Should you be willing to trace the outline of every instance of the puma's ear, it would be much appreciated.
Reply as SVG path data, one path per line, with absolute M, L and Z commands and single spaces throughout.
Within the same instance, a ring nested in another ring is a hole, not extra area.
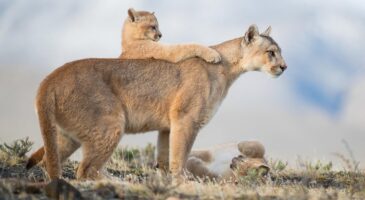
M 265 149 L 263 145 L 260 142 L 256 141 L 243 141 L 238 143 L 238 149 L 241 153 L 243 155 L 249 158 L 263 158 L 265 153 Z
M 129 9 L 128 10 L 128 14 L 132 22 L 135 22 L 137 20 L 138 16 L 137 12 L 132 8 L 131 8 Z
M 272 29 L 270 25 L 262 34 L 262 35 L 267 36 L 269 36 L 271 32 Z
M 254 24 L 250 26 L 248 30 L 245 34 L 244 39 L 242 42 L 245 42 L 243 43 L 248 44 L 255 40 L 255 39 L 259 34 L 257 26 Z
M 153 15 L 156 13 L 154 12 L 150 13 Z

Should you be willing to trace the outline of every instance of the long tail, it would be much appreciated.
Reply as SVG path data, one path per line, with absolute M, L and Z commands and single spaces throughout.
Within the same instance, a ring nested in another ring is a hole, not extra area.
M 48 88 L 43 86 L 47 85 L 41 85 L 38 92 L 36 100 L 36 105 L 42 137 L 44 142 L 44 146 L 45 160 L 46 167 L 49 177 L 53 180 L 58 178 L 61 170 L 58 152 L 57 141 L 57 134 L 55 122 L 55 102 L 56 104 L 54 93 Z M 40 155 L 42 150 L 38 150 L 35 154 Z M 38 158 L 36 155 L 34 158 Z
M 26 169 L 29 169 L 38 164 L 43 158 L 45 153 L 44 148 L 45 147 L 42 147 L 37 150 L 37 151 L 32 154 L 28 160 L 26 165 Z

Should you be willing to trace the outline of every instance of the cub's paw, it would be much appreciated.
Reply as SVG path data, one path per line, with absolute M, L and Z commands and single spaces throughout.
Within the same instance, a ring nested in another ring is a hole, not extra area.
M 217 63 L 221 61 L 221 57 L 219 53 L 215 50 L 211 49 L 209 49 L 205 54 L 203 57 L 204 60 L 210 63 Z
M 233 170 L 237 169 L 240 165 L 241 164 L 245 162 L 246 158 L 244 156 L 240 155 L 235 157 L 234 157 L 231 162 L 230 167 L 232 170 Z

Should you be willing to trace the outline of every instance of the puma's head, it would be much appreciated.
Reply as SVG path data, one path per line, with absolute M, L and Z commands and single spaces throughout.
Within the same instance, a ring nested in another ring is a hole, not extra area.
M 154 14 L 152 11 L 152 13 L 145 11 L 136 11 L 132 8 L 131 7 L 128 11 L 128 18 L 125 20 L 123 28 L 123 40 L 127 42 L 135 40 L 146 40 L 159 41 L 159 40 L 162 36 L 162 35 L 159 29 L 159 25 L 157 19 Z
M 242 68 L 249 71 L 262 71 L 267 73 L 274 77 L 278 77 L 285 71 L 287 67 L 285 62 L 281 54 L 281 50 L 277 43 L 270 37 L 271 27 L 268 27 L 267 30 L 260 34 L 256 25 L 251 25 L 245 34 L 242 40 L 241 45 L 243 51 L 243 55 L 242 60 L 245 61 L 240 63 Z
M 253 172 L 253 171 L 258 175 L 263 176 L 267 174 L 270 170 L 269 166 L 267 164 L 266 160 L 263 158 L 251 158 L 241 155 L 238 156 L 233 158 L 231 163 L 230 168 L 236 172 L 236 175 L 241 176 L 246 176 L 249 172 Z
M 245 175 L 250 171 L 256 171 L 258 175 L 264 175 L 268 173 L 269 172 L 269 168 L 266 161 L 264 157 L 265 151 L 265 149 L 263 145 L 258 141 L 241 141 L 243 142 L 239 142 L 237 147 L 241 154 L 236 157 L 233 158 L 230 166 L 232 170 L 235 170 L 238 175 Z

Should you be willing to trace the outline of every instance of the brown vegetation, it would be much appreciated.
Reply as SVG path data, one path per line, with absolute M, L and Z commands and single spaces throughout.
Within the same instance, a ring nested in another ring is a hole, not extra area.
M 209 179 L 194 178 L 187 173 L 184 180 L 177 182 L 169 175 L 154 169 L 155 149 L 154 145 L 148 145 L 144 149 L 130 148 L 119 148 L 113 155 L 106 168 L 110 178 L 100 181 L 79 182 L 75 180 L 75 170 L 79 162 L 67 161 L 63 166 L 63 179 L 68 182 L 58 181 L 46 186 L 42 181 L 47 180 L 46 174 L 40 167 L 36 167 L 29 171 L 25 171 L 25 156 L 19 157 L 14 153 L 12 160 L 6 159 L 11 151 L 0 149 L 0 199 L 46 199 L 53 198 L 58 194 L 60 198 L 79 199 L 173 199 L 300 199 L 365 199 L 365 175 L 363 171 L 346 168 L 340 171 L 332 170 L 332 163 L 310 162 L 299 160 L 299 169 L 290 169 L 284 161 L 270 161 L 271 172 L 265 177 L 260 177 L 253 171 L 244 176 L 237 177 L 237 181 L 217 181 Z M 27 144 L 19 140 L 16 144 Z M 83 197 L 73 198 L 79 194 Z M 10 149 L 15 146 L 10 144 Z M 351 158 L 346 159 L 352 162 Z M 20 151 L 22 147 L 18 145 Z

